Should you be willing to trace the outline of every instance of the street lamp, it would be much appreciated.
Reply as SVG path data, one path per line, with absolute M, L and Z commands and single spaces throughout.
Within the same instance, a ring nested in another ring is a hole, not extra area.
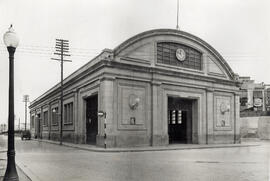
M 15 181 L 19 180 L 18 175 L 16 170 L 15 157 L 14 135 L 14 55 L 16 48 L 19 44 L 19 40 L 11 25 L 8 31 L 4 34 L 3 39 L 9 53 L 9 105 L 8 126 L 8 141 L 7 162 L 7 166 L 6 170 L 3 181 L 11 181 L 9 180 Z

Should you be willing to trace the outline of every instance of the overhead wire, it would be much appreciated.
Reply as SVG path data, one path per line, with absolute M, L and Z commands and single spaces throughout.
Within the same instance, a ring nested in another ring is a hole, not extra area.
M 49 57 L 47 58 L 54 56 L 53 53 L 55 49 L 55 47 L 44 46 L 30 45 L 20 45 L 17 50 L 16 53 L 21 54 L 31 54 L 43 57 Z M 229 54 L 224 53 L 220 54 L 229 62 L 244 61 L 250 61 L 256 59 L 256 61 L 261 60 L 259 59 L 264 59 L 264 57 L 251 54 L 235 54 L 231 53 Z M 87 58 L 91 58 L 95 56 L 101 52 L 101 51 L 102 50 L 89 48 L 89 49 L 85 48 L 71 47 L 69 51 L 70 52 L 72 56 L 77 57 Z M 152 57 L 155 52 L 151 51 L 137 50 L 133 56 L 145 59 Z M 5 47 L 6 46 L 0 43 L 0 51 L 2 52 L 6 52 Z M 209 64 L 212 62 L 205 62 Z

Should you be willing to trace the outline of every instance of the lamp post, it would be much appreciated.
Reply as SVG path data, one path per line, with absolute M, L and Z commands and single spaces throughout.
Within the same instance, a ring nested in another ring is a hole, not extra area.
M 11 25 L 8 31 L 4 34 L 3 39 L 9 53 L 9 105 L 8 126 L 8 141 L 7 162 L 7 166 L 6 170 L 3 181 L 15 181 L 19 180 L 18 175 L 16 170 L 15 157 L 14 135 L 14 55 L 16 48 L 19 44 L 19 40 Z

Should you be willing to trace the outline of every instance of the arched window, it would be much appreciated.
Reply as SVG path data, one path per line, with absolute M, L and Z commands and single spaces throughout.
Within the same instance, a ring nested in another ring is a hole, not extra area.
M 177 66 L 181 67 L 194 69 L 198 70 L 202 70 L 202 63 L 201 58 L 202 60 L 202 54 L 198 51 L 190 47 L 181 44 L 170 42 L 160 42 L 158 43 L 157 44 L 157 62 L 159 63 Z M 178 57 L 177 56 L 177 51 L 180 52 L 180 58 Z

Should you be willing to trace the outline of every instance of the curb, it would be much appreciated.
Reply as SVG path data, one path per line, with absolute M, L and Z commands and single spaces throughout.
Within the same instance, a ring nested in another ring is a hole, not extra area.
M 16 163 L 16 169 L 17 167 L 19 171 L 23 173 L 26 178 L 31 181 L 33 180 L 27 175 L 29 174 L 26 174 L 24 170 Z
M 27 167 L 27 166 L 24 165 L 20 162 L 16 161 L 16 165 L 18 169 L 19 168 L 22 172 L 30 181 L 34 180 L 35 181 L 41 181 L 41 179 L 39 178 L 30 171 Z
M 178 147 L 155 147 L 143 148 L 138 147 L 132 148 L 111 148 L 103 149 L 105 148 L 92 147 L 82 146 L 70 143 L 62 143 L 62 146 L 70 147 L 72 148 L 76 148 L 82 150 L 90 151 L 95 152 L 106 152 L 110 153 L 127 152 L 138 152 L 157 151 L 184 150 L 199 149 L 203 149 L 222 148 L 227 148 L 246 147 L 259 146 L 262 144 L 255 143 L 257 144 L 252 143 L 248 144 L 231 144 L 225 145 L 227 144 L 217 145 L 202 145 L 194 144 L 194 146 L 188 145 L 182 145 Z M 52 144 L 59 145 L 59 143 L 55 141 L 54 141 L 35 139 L 35 141 L 37 141 Z

